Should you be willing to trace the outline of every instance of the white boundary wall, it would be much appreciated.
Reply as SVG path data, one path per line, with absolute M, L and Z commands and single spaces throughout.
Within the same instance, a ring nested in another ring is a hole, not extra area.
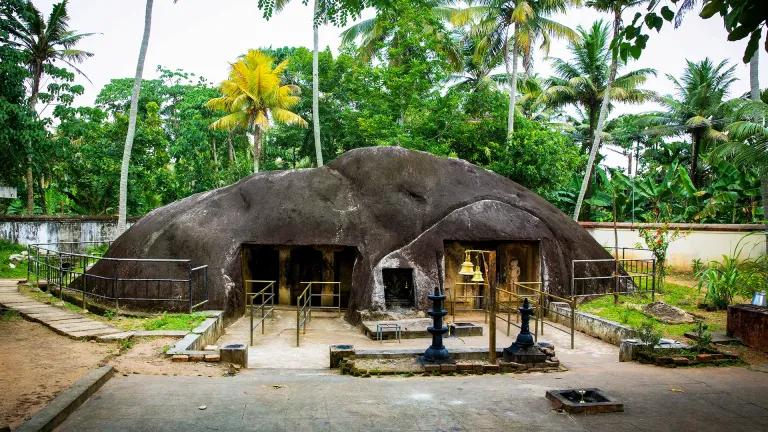
M 669 225 L 680 230 L 682 237 L 671 243 L 668 253 L 668 262 L 671 267 L 682 270 L 690 269 L 692 260 L 698 258 L 705 263 L 711 260 L 721 260 L 723 255 L 730 255 L 741 240 L 742 257 L 754 257 L 766 252 L 766 242 L 763 225 L 673 224 Z M 44 218 L 0 217 L 0 238 L 21 244 L 78 241 L 82 242 L 114 239 L 116 231 L 116 220 L 106 218 L 60 218 L 54 217 Z M 639 235 L 639 227 L 656 228 L 655 224 L 640 224 L 618 223 L 618 247 L 635 247 L 639 243 L 645 247 Z M 613 247 L 614 243 L 613 223 L 579 222 L 602 246 Z M 626 258 L 647 258 L 647 254 L 632 255 L 631 251 L 626 251 Z
M 706 224 L 670 224 L 670 227 L 679 229 L 681 236 L 670 244 L 668 251 L 668 265 L 673 268 L 681 270 L 690 269 L 694 259 L 700 259 L 705 263 L 711 260 L 722 260 L 722 255 L 730 255 L 740 242 L 742 258 L 758 256 L 766 252 L 766 239 L 762 225 L 728 225 Z M 638 232 L 641 227 L 654 228 L 659 225 L 653 224 L 634 224 L 622 223 L 617 225 L 618 243 L 619 247 L 635 247 L 639 243 L 642 248 L 646 247 Z M 601 245 L 608 247 L 614 247 L 614 232 L 612 223 L 601 223 L 579 222 Z M 626 251 L 626 258 L 646 258 L 647 253 L 641 256 L 632 254 L 631 251 Z
M 116 234 L 116 220 L 112 219 L 58 218 L 53 217 L 47 218 L 23 218 L 19 217 L 5 218 L 0 217 L 0 238 L 16 243 L 23 244 L 69 242 L 83 242 L 109 240 L 115 239 Z M 133 223 L 129 222 L 129 226 Z

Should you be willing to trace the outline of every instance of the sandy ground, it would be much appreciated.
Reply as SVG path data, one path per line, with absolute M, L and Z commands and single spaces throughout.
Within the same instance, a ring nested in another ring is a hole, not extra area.
M 0 427 L 6 424 L 16 427 L 44 406 L 59 393 L 85 374 L 105 361 L 107 357 L 117 351 L 116 345 L 77 341 L 58 335 L 44 326 L 18 318 L 11 321 L 0 321 L 0 390 Z
M 230 366 L 217 363 L 172 363 L 163 356 L 164 347 L 175 343 L 177 339 L 171 338 L 138 339 L 128 350 L 116 343 L 104 343 L 77 341 L 57 334 L 44 326 L 18 318 L 8 321 L 0 320 L 0 399 L 0 428 L 6 424 L 13 428 L 17 427 L 90 370 L 106 364 L 114 366 L 117 373 L 123 375 L 136 374 L 151 375 L 215 377 L 237 373 Z
M 176 343 L 177 339 L 173 338 L 144 338 L 139 340 L 128 350 L 121 355 L 110 360 L 109 363 L 115 367 L 116 372 L 125 375 L 131 374 L 154 375 L 183 376 L 201 376 L 212 377 L 230 374 L 229 364 L 197 362 L 175 363 L 168 360 L 163 354 L 165 348 Z

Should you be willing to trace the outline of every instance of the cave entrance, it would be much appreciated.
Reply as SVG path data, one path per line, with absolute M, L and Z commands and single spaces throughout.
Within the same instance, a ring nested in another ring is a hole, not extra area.
M 384 288 L 386 309 L 390 310 L 393 308 L 412 308 L 415 304 L 415 297 L 413 277 L 413 269 L 409 268 L 383 268 L 382 273 Z
M 518 283 L 531 282 L 541 282 L 540 241 L 488 241 L 476 242 L 451 240 L 444 242 L 445 258 L 445 284 L 449 297 L 446 301 L 452 302 L 456 310 L 475 310 L 484 309 L 486 305 L 486 295 L 488 291 L 488 280 L 481 283 L 471 283 L 471 276 L 465 276 L 459 275 L 460 268 L 465 259 L 465 250 L 480 250 L 491 251 L 492 258 L 491 263 L 495 262 L 492 268 L 487 269 L 489 277 L 498 281 L 498 287 L 512 292 L 525 293 L 527 288 L 514 285 Z M 481 274 L 486 275 L 485 261 L 481 259 L 476 260 L 477 255 L 475 253 L 470 260 L 480 266 Z M 499 299 L 503 301 L 508 297 L 500 293 Z
M 261 289 L 265 285 L 250 284 L 243 281 L 252 280 L 275 281 L 276 304 L 285 305 L 294 305 L 304 286 L 300 283 L 311 281 L 340 282 L 340 302 L 342 308 L 347 307 L 352 287 L 352 273 L 358 254 L 356 247 L 329 245 L 268 245 L 247 243 L 242 245 L 242 286 L 244 297 L 247 292 Z

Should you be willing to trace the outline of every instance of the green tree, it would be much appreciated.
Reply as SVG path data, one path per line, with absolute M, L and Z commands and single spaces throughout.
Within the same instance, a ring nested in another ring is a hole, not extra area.
M 29 74 L 25 61 L 23 52 L 10 45 L 0 45 L 0 152 L 3 156 L 0 160 L 0 183 L 15 186 L 24 175 L 24 167 L 29 143 L 37 143 L 45 138 L 45 131 L 42 123 L 37 120 L 34 112 L 26 102 L 24 83 Z
M 319 25 L 330 19 L 334 22 L 346 23 L 348 16 L 358 16 L 368 2 L 364 0 L 313 0 L 313 35 L 312 68 L 312 124 L 316 163 L 318 167 L 323 165 L 323 159 L 320 130 L 319 99 Z M 259 0 L 259 7 L 263 9 L 266 18 L 270 18 L 273 11 L 280 11 L 292 0 Z M 305 6 L 310 0 L 302 0 Z
M 613 30 L 610 68 L 608 74 L 604 93 L 603 94 L 596 126 L 592 138 L 593 140 L 585 174 L 581 185 L 574 212 L 573 220 L 578 220 L 582 203 L 588 187 L 596 157 L 599 151 L 603 128 L 608 114 L 612 91 L 618 68 L 619 52 L 615 47 L 620 41 L 622 22 L 622 14 L 625 9 L 645 3 L 645 0 L 589 0 L 586 4 L 600 11 L 610 12 L 613 16 Z M 622 57 L 626 62 L 626 54 Z
M 661 97 L 660 101 L 666 110 L 655 115 L 653 133 L 665 136 L 678 136 L 684 134 L 690 135 L 691 143 L 691 151 L 690 176 L 695 186 L 700 185 L 699 161 L 702 148 L 726 140 L 726 136 L 723 132 L 727 115 L 727 107 L 725 100 L 731 85 L 735 80 L 734 74 L 735 66 L 730 66 L 725 60 L 717 64 L 706 58 L 700 62 L 687 61 L 687 66 L 680 79 L 668 73 L 667 78 L 673 82 L 677 94 Z
M 522 53 L 527 74 L 531 72 L 533 61 L 533 48 L 538 40 L 542 41 L 540 47 L 547 54 L 553 37 L 575 40 L 576 34 L 569 28 L 548 18 L 551 14 L 564 13 L 569 5 L 577 4 L 581 1 L 555 0 L 532 1 L 526 0 L 483 0 L 453 14 L 452 22 L 459 25 L 473 23 L 473 34 L 480 39 L 479 51 L 493 59 L 500 54 L 505 64 L 509 90 L 508 135 L 513 133 L 516 104 L 519 55 Z
M 243 57 L 232 65 L 228 79 L 220 84 L 221 97 L 210 99 L 206 105 L 210 109 L 226 111 L 228 114 L 212 123 L 210 128 L 229 130 L 237 128 L 245 129 L 252 147 L 254 172 L 258 172 L 261 154 L 263 133 L 270 126 L 270 120 L 280 123 L 291 124 L 306 127 L 306 122 L 298 115 L 289 110 L 298 103 L 298 88 L 294 85 L 281 85 L 281 75 L 288 64 L 285 60 L 276 66 L 273 65 L 273 58 L 257 50 L 249 50 Z
M 76 48 L 77 44 L 93 33 L 78 33 L 69 29 L 67 7 L 67 0 L 54 4 L 47 21 L 31 1 L 10 1 L 4 4 L 1 9 L 3 18 L 0 22 L 4 33 L 2 42 L 19 49 L 24 53 L 26 64 L 29 70 L 29 95 L 27 101 L 29 107 L 34 111 L 38 101 L 42 79 L 45 74 L 51 72 L 55 63 L 60 62 L 80 72 L 76 65 L 94 54 Z M 33 149 L 31 141 L 28 146 L 26 174 L 27 192 L 27 212 L 32 214 L 34 207 Z
M 610 111 L 616 103 L 639 104 L 649 100 L 654 96 L 654 92 L 641 87 L 650 76 L 656 76 L 653 69 L 645 68 L 627 71 L 611 79 L 611 62 L 610 37 L 608 24 L 603 21 L 596 21 L 590 28 L 577 27 L 580 37 L 577 42 L 568 45 L 572 56 L 570 61 L 557 58 L 551 60 L 555 75 L 547 80 L 544 99 L 548 105 L 556 107 L 574 106 L 586 121 L 588 128 L 581 146 L 586 150 L 594 140 L 598 125 L 604 97 L 610 93 L 607 109 Z

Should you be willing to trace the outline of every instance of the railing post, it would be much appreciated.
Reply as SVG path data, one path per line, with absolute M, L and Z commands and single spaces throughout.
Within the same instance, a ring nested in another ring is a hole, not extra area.
M 652 266 L 652 273 L 653 271 L 652 278 L 651 290 L 652 294 L 652 302 L 655 302 L 655 298 L 656 278 L 656 261 L 657 260 L 653 259 Z
M 30 268 L 32 255 L 31 254 L 31 249 L 29 245 L 27 245 L 27 283 L 29 283 L 30 279 Z
M 189 270 L 187 280 L 187 291 L 189 291 L 189 313 L 192 313 L 192 306 L 194 306 L 194 302 L 192 299 L 192 263 L 191 261 L 187 263 L 187 267 Z
M 299 347 L 300 345 L 300 309 L 301 295 L 297 297 L 296 312 L 296 320 L 297 324 L 296 329 L 296 346 Z
M 254 320 L 253 313 L 253 297 L 248 294 L 246 294 L 250 297 L 246 300 L 249 304 L 250 314 L 250 344 L 253 345 L 253 326 L 254 328 L 253 321 Z
M 58 262 L 59 266 L 58 270 L 59 286 L 60 301 L 63 301 L 63 274 L 62 261 L 62 257 L 61 252 L 58 252 Z
M 540 292 L 540 304 L 539 308 L 540 314 L 539 312 L 540 318 L 541 334 L 543 337 L 544 333 L 544 320 L 546 316 L 545 311 L 546 297 L 542 286 L 539 287 L 541 287 Z
M 575 325 L 575 321 L 576 297 L 572 296 L 570 304 L 571 308 L 571 349 L 574 349 L 574 343 Z

